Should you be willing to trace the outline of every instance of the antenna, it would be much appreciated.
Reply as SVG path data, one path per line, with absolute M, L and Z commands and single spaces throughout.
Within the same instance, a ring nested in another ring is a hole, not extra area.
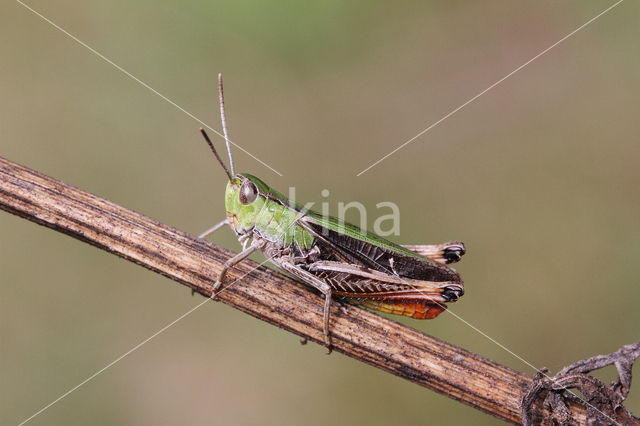
M 235 171 L 234 164 L 230 148 L 230 141 L 228 137 L 228 132 L 226 122 L 226 118 L 224 102 L 222 73 L 219 73 L 218 76 L 219 101 L 220 105 L 220 111 L 222 124 L 227 150 L 229 156 L 231 173 L 232 176 L 235 176 Z
M 201 126 L 200 131 L 217 159 L 225 171 L 228 177 L 230 182 L 233 182 L 233 175 L 231 174 L 226 166 L 221 159 L 214 146 L 205 130 L 204 130 Z

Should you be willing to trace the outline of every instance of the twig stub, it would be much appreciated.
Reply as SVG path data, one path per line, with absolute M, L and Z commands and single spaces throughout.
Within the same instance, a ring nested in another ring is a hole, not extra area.
M 633 364 L 640 355 L 640 341 L 627 345 L 607 355 L 601 355 L 582 360 L 564 368 L 553 378 L 546 377 L 547 369 L 542 369 L 536 373 L 523 396 L 521 412 L 522 419 L 524 426 L 533 425 L 533 406 L 539 398 L 544 400 L 541 424 L 549 424 L 572 425 L 576 423 L 567 407 L 566 400 L 577 401 L 577 397 L 566 391 L 573 388 L 579 390 L 586 399 L 587 403 L 587 415 L 586 422 L 590 425 L 640 425 L 640 420 L 634 417 L 622 404 L 630 390 Z M 615 365 L 618 371 L 618 379 L 613 381 L 609 387 L 599 380 L 588 374 L 593 371 L 609 365 Z
M 223 263 L 232 256 L 231 252 L 108 201 L 0 157 L 0 208 L 106 250 L 170 278 L 208 297 Z M 331 326 L 334 350 L 462 402 L 508 422 L 520 423 L 520 402 L 531 377 L 478 355 L 375 314 L 353 306 L 334 307 L 331 312 Z M 229 271 L 229 281 L 240 280 L 218 296 L 220 301 L 316 343 L 323 343 L 322 322 L 323 310 L 320 298 L 303 285 L 267 268 L 256 268 L 257 263 L 248 261 Z M 586 413 L 584 405 L 569 400 L 567 404 L 577 422 L 584 422 Z

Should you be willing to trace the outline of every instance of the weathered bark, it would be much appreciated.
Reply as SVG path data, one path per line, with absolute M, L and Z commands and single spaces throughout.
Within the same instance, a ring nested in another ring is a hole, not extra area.
M 12 213 L 94 245 L 170 278 L 208 297 L 215 279 L 223 264 L 233 253 L 123 207 L 7 160 L 0 158 L 0 208 Z M 485 358 L 365 310 L 350 305 L 340 310 L 334 305 L 331 312 L 331 328 L 334 350 L 421 385 L 509 422 L 520 423 L 520 401 L 532 377 L 516 371 Z M 322 323 L 323 307 L 321 298 L 307 287 L 287 277 L 246 260 L 228 272 L 227 283 L 235 283 L 219 295 L 219 300 L 251 315 L 319 344 L 323 343 Z M 573 417 L 584 423 L 585 409 L 580 403 L 570 402 Z

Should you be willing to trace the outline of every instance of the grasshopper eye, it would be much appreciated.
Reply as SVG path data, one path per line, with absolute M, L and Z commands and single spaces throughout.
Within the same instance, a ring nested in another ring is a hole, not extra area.
M 240 202 L 244 205 L 248 205 L 254 202 L 257 197 L 258 193 L 257 188 L 253 182 L 246 180 L 242 185 L 239 192 L 239 198 Z

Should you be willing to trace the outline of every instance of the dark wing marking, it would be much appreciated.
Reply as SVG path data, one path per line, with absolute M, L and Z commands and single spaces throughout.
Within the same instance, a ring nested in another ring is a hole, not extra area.
M 308 229 L 316 238 L 316 244 L 320 246 L 321 260 L 347 260 L 374 270 L 412 279 L 431 281 L 438 281 L 461 282 L 461 278 L 455 270 L 448 267 L 414 255 L 408 255 L 362 240 L 335 231 L 308 220 L 301 221 L 301 225 Z M 338 259 L 334 257 L 342 257 L 346 259 Z
M 378 271 L 414 279 L 430 281 L 444 281 L 461 282 L 461 278 L 454 269 L 432 261 L 420 255 L 373 234 L 364 232 L 353 225 L 331 218 L 325 218 L 314 212 L 310 211 L 304 216 L 297 223 L 316 237 L 316 244 L 321 248 L 321 260 L 327 260 L 348 261 Z M 280 193 L 272 189 L 256 177 L 248 174 L 242 174 L 257 186 L 262 194 L 273 200 L 277 201 L 291 209 L 302 212 L 303 206 L 293 203 Z

